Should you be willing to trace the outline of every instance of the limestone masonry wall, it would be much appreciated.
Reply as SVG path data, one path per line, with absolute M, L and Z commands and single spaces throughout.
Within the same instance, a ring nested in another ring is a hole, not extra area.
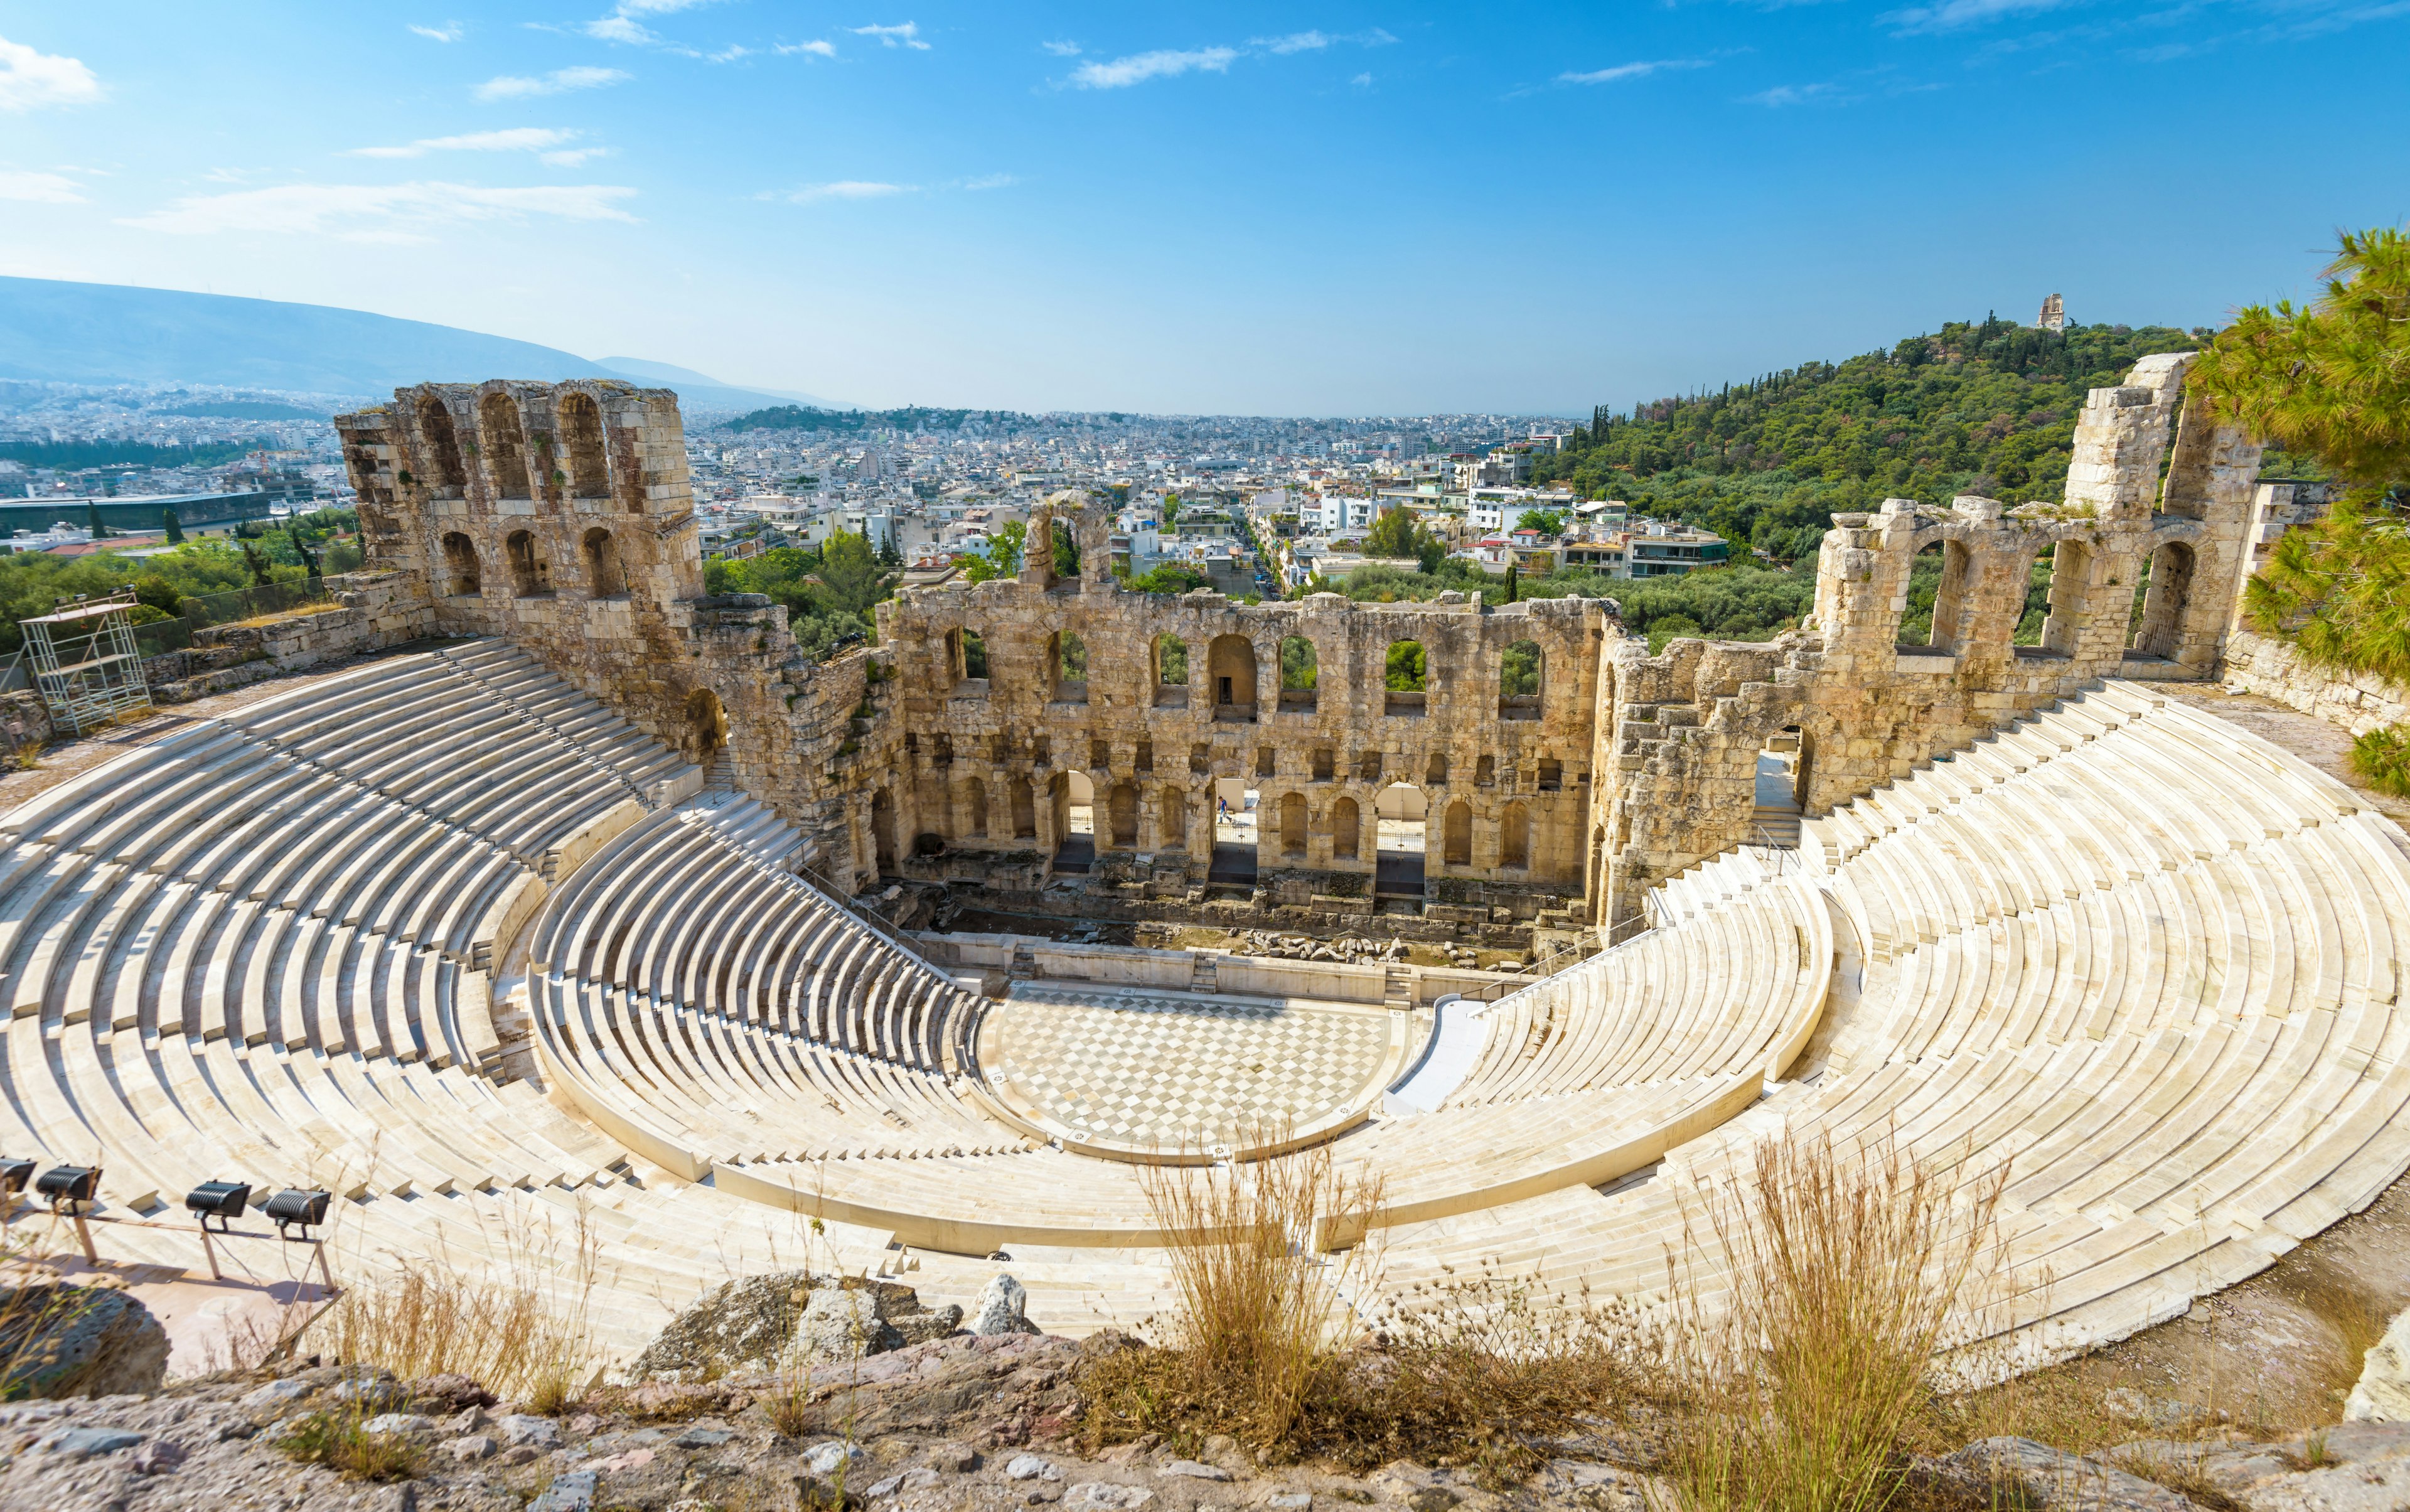
M 1215 796 L 1236 785 L 1258 793 L 1255 851 L 1241 877 L 1259 905 L 1368 913 L 1381 873 L 1378 818 L 1409 787 L 1424 807 L 1423 898 L 1438 918 L 1529 920 L 1570 904 L 1599 923 L 1631 918 L 1647 888 L 1750 835 L 1760 751 L 1795 742 L 1797 798 L 1818 813 L 2104 676 L 2197 678 L 2214 675 L 2257 539 L 2291 506 L 2254 487 L 2259 448 L 2181 404 L 2187 353 L 2145 357 L 2120 386 L 2092 391 L 2079 426 L 2066 501 L 2016 506 L 1967 496 L 1942 510 L 1905 500 L 1837 517 L 1822 546 L 1815 609 L 1805 627 L 1763 646 L 1677 641 L 1653 658 L 1590 600 L 1363 605 L 1334 594 L 1250 606 L 1206 590 L 1175 597 L 1127 593 L 1108 574 L 1109 511 L 1079 493 L 1057 494 L 1035 516 L 1020 578 L 907 590 L 878 609 L 879 646 L 817 665 L 798 653 L 782 608 L 757 595 L 705 596 L 675 396 L 606 381 L 418 385 L 338 423 L 379 583 L 378 633 L 497 633 L 768 803 L 804 829 L 808 865 L 844 888 L 901 877 L 972 882 L 1029 895 L 1069 874 L 1125 895 L 1197 900 L 1216 881 Z M 1926 549 L 1943 558 L 1928 643 L 1899 643 L 1913 562 Z M 2012 645 L 2033 560 L 2055 551 L 2049 617 L 2039 647 Z M 1419 647 L 1425 688 L 1387 687 L 1392 647 Z M 1059 528 L 1081 546 L 1082 575 L 1057 578 L 1048 545 Z M 1312 651 L 1313 685 L 1283 687 L 1284 645 Z M 1094 858 L 1069 831 L 1074 801 L 1091 802 Z M 1518 667 L 1537 663 L 1535 692 L 1503 682 L 1510 647 Z
M 2144 357 L 2121 386 L 2093 390 L 2078 426 L 2066 501 L 2006 508 L 1994 500 L 1961 496 L 1946 510 L 1892 499 L 1878 512 L 1838 514 L 1822 546 L 1816 604 L 1804 629 L 1760 647 L 1676 641 L 1656 658 L 1630 640 L 1611 647 L 1598 694 L 1600 809 L 1591 838 L 1605 876 L 1593 892 L 1602 923 L 1633 918 L 1647 889 L 1749 836 L 1759 753 L 1781 736 L 1796 735 L 1795 795 L 1805 812 L 1821 813 L 2103 676 L 2202 678 L 2215 672 L 2248 557 L 2259 447 L 2236 428 L 2216 425 L 2181 403 L 2188 353 Z M 1943 559 L 1928 643 L 1906 645 L 1899 639 L 1916 556 L 1929 549 Z M 2040 646 L 2013 645 L 2033 561 L 2045 547 L 2054 550 L 2053 586 Z

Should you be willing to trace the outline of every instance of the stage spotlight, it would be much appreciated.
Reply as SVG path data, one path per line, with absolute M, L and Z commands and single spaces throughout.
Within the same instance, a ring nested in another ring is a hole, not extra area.
M 278 1226 L 280 1238 L 292 1239 L 287 1228 L 296 1226 L 303 1230 L 299 1240 L 306 1242 L 311 1239 L 307 1229 L 324 1224 L 331 1197 L 324 1190 L 286 1189 L 269 1199 L 265 1208 L 266 1214 Z
M 32 1180 L 36 1162 L 32 1159 L 0 1156 L 0 1195 L 15 1196 L 22 1193 Z
M 212 1217 L 217 1220 L 219 1232 L 228 1232 L 231 1220 L 242 1216 L 249 1203 L 251 1189 L 248 1184 L 214 1181 L 201 1184 L 189 1193 L 184 1201 L 186 1208 L 199 1215 L 202 1226 L 207 1229 Z
M 102 1171 L 101 1168 L 59 1166 L 42 1173 L 36 1184 L 37 1193 L 49 1200 L 54 1211 L 67 1204 L 87 1203 L 94 1199 Z

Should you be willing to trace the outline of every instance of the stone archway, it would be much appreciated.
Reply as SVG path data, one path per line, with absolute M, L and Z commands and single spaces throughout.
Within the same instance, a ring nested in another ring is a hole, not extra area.
M 717 693 L 708 687 L 698 687 L 690 691 L 686 702 L 686 730 L 683 743 L 690 760 L 701 764 L 707 763 L 726 744 L 730 727 L 725 710 Z

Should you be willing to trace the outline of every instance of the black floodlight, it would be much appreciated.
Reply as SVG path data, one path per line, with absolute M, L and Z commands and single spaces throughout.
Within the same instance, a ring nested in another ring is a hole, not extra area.
M 37 1194 L 48 1199 L 54 1211 L 67 1204 L 87 1203 L 94 1199 L 102 1171 L 100 1168 L 89 1168 L 63 1165 L 43 1172 L 36 1183 Z
M 211 1181 L 196 1186 L 185 1199 L 184 1207 L 198 1215 L 203 1228 L 208 1228 L 212 1218 L 217 1220 L 219 1232 L 228 1232 L 231 1221 L 243 1215 L 249 1203 L 251 1189 L 248 1184 L 218 1181 Z
M 330 1195 L 323 1190 L 286 1189 L 270 1198 L 265 1207 L 266 1214 L 278 1227 L 280 1238 L 294 1239 L 287 1229 L 296 1226 L 303 1230 L 299 1237 L 301 1243 L 311 1240 L 307 1229 L 324 1224 L 330 1201 Z
M 0 1194 L 11 1197 L 22 1194 L 32 1181 L 36 1162 L 32 1159 L 0 1156 Z

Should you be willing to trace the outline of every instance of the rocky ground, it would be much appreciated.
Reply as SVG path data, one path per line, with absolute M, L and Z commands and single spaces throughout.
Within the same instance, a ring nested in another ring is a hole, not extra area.
M 1522 1484 L 1486 1487 L 1468 1470 L 1399 1461 L 1360 1476 L 1328 1466 L 1275 1464 L 1224 1436 L 1180 1444 L 1154 1436 L 1086 1455 L 1077 1377 L 1094 1357 L 1143 1345 L 1120 1333 L 1076 1341 L 1036 1333 L 1024 1318 L 1018 1284 L 999 1276 L 969 1309 L 924 1306 L 907 1287 L 853 1278 L 791 1272 L 727 1283 L 680 1316 L 630 1369 L 638 1384 L 602 1388 L 550 1412 L 501 1401 L 459 1374 L 398 1382 L 389 1373 L 302 1360 L 160 1390 L 0 1404 L 0 1508 L 66 1512 L 299 1512 L 303 1509 L 460 1509 L 471 1512 L 1338 1512 L 1345 1506 L 1389 1512 L 1674 1512 L 1673 1490 L 1646 1471 L 1662 1430 L 1599 1422 L 1590 1433 L 1541 1445 L 1545 1464 Z M 2378 1512 L 2410 1507 L 2410 1426 L 2355 1423 L 2289 1438 L 2253 1438 L 2195 1409 L 2121 1388 L 2110 1413 L 2194 1438 L 2143 1438 L 2082 1458 L 2022 1439 L 1991 1439 L 1911 1466 L 1908 1512 L 1988 1512 L 2005 1506 L 2166 1512 L 2242 1506 L 2256 1512 Z M 329 1425 L 392 1452 L 381 1481 L 306 1461 Z M 87 1378 L 109 1389 L 123 1376 L 97 1367 Z

